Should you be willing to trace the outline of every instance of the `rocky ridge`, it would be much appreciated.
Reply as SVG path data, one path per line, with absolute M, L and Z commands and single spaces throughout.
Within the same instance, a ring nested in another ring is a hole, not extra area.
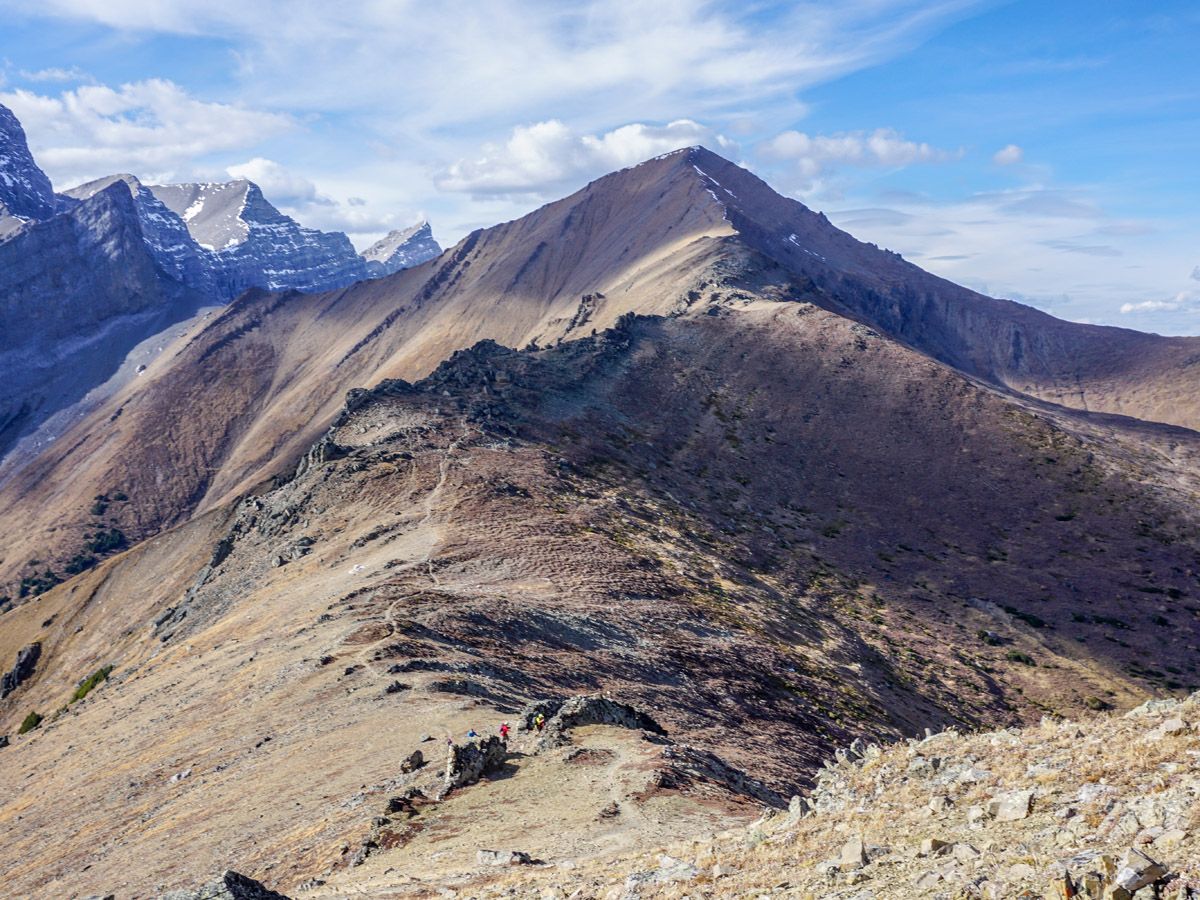
M 880 900 L 923 897 L 1124 900 L 1151 896 L 1181 900 L 1200 896 L 1200 693 L 1189 698 L 1151 701 L 1126 713 L 1075 721 L 1050 718 L 1030 728 L 968 734 L 950 730 L 892 745 L 856 745 L 826 762 L 811 793 L 794 799 L 787 813 L 771 813 L 750 826 L 619 858 L 606 858 L 562 869 L 527 870 L 471 887 L 471 897 L 621 898 L 793 897 Z
M 205 298 L 165 273 L 147 247 L 134 203 L 125 184 L 112 184 L 50 219 L 29 222 L 0 241 L 0 332 L 7 338 L 0 348 L 0 457 L 21 434 L 31 430 L 49 415 L 79 399 L 114 373 L 132 346 L 195 313 Z
M 215 266 L 191 235 L 182 219 L 166 206 L 144 185 L 134 175 L 120 174 L 99 179 L 66 191 L 64 196 L 76 201 L 83 201 L 116 183 L 122 183 L 130 192 L 146 244 L 157 262 L 171 277 L 208 295 L 215 294 Z

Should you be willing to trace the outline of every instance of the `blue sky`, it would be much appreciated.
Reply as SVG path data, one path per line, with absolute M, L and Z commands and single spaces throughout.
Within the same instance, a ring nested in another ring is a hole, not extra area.
M 1200 37 L 1200 9 L 1193 3 L 857 0 L 817 3 L 585 0 L 418 3 L 407 0 L 356 0 L 335 4 L 297 0 L 0 0 L 0 99 L 22 118 L 37 156 L 58 188 L 124 170 L 150 181 L 250 177 L 279 205 L 306 224 L 349 232 L 358 245 L 426 215 L 444 244 L 473 228 L 513 218 L 607 171 L 677 147 L 700 142 L 746 166 L 863 239 L 895 249 L 923 267 L 991 294 L 1023 300 L 1065 318 L 1171 333 L 1200 333 L 1200 180 L 1194 158 L 1200 142 L 1200 75 L 1193 59 Z

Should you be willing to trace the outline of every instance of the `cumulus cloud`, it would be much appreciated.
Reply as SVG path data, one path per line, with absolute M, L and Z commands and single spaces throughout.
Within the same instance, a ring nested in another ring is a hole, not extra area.
M 682 119 L 663 125 L 632 123 L 601 134 L 578 134 L 560 120 L 551 120 L 514 128 L 505 143 L 485 145 L 477 156 L 459 161 L 446 168 L 435 180 L 441 190 L 484 195 L 545 195 L 614 169 L 632 165 L 665 152 L 697 144 L 707 144 L 726 153 L 736 150 L 735 143 L 694 120 Z
M 1017 145 L 1013 144 L 1008 144 L 993 155 L 992 159 L 995 164 L 1002 166 L 1014 165 L 1023 161 L 1023 149 Z
M 153 79 L 112 87 L 104 85 L 83 85 L 52 97 L 23 89 L 0 93 L 0 102 L 10 107 L 25 126 L 34 154 L 56 185 L 61 188 L 115 172 L 126 171 L 156 180 L 170 178 L 206 154 L 255 146 L 265 139 L 294 128 L 292 117 L 232 105 L 199 100 L 169 80 Z
M 335 204 L 332 199 L 319 193 L 313 182 L 290 171 L 276 161 L 256 156 L 247 162 L 227 167 L 226 172 L 232 178 L 250 180 L 260 187 L 267 198 L 277 205 L 290 207 L 314 205 L 328 206 Z
M 1191 273 L 1191 279 L 1196 281 L 1200 281 L 1200 264 L 1199 266 L 1194 267 Z
M 759 151 L 767 158 L 858 165 L 903 166 L 918 162 L 938 162 L 954 158 L 957 154 L 935 148 L 927 143 L 910 141 L 892 129 L 880 128 L 871 133 L 863 131 L 811 136 L 799 131 L 786 131 L 760 145 Z

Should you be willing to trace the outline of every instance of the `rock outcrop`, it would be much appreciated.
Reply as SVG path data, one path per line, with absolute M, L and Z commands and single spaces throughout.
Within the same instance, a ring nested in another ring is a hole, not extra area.
M 63 214 L 28 224 L 0 242 L 0 334 L 5 335 L 0 351 L 0 452 L 58 410 L 75 402 L 115 372 L 135 345 L 195 312 L 204 298 L 164 273 L 147 247 L 133 200 L 125 184 L 110 184 Z
M 195 889 L 172 890 L 162 895 L 161 900 L 290 900 L 286 895 L 271 890 L 255 880 L 230 870 L 215 880 Z
M 545 719 L 544 726 L 538 737 L 538 748 L 544 749 L 565 744 L 569 739 L 566 734 L 570 729 L 591 725 L 606 725 L 646 731 L 663 737 L 667 733 L 652 717 L 630 705 L 599 695 L 574 697 L 565 701 L 557 700 L 546 700 L 532 703 L 520 712 L 518 719 L 520 728 L 527 731 L 535 729 L 535 719 L 540 713 Z
M 778 894 L 778 885 L 787 884 L 787 896 L 901 899 L 925 897 L 1115 900 L 1195 900 L 1200 891 L 1200 692 L 1185 700 L 1154 701 L 1123 716 L 1109 715 L 1079 722 L 1046 719 L 1038 726 L 968 735 L 949 731 L 886 746 L 864 746 L 836 754 L 807 798 L 795 798 L 787 814 L 771 811 L 751 826 L 668 847 L 687 883 L 707 874 L 703 894 L 715 897 L 754 897 Z M 536 895 L 622 896 L 621 885 L 642 884 L 638 897 L 680 896 L 644 887 L 662 866 L 663 850 L 648 848 L 635 857 L 600 857 L 563 875 L 553 870 L 520 870 L 474 893 L 481 898 Z M 1178 719 L 1184 727 L 1159 730 Z
M 158 265 L 177 281 L 203 292 L 207 296 L 215 296 L 215 267 L 209 254 L 204 251 L 190 234 L 183 220 L 163 203 L 133 175 L 119 174 L 95 180 L 65 192 L 65 196 L 74 200 L 83 201 L 116 183 L 121 183 L 129 190 L 141 227 L 144 241 Z
M 0 238 L 31 221 L 40 221 L 54 214 L 57 202 L 49 179 L 36 163 L 28 147 L 25 133 L 15 115 L 6 107 L 0 104 Z
M 454 789 L 476 783 L 483 777 L 499 769 L 503 764 L 507 755 L 507 746 L 496 736 L 469 741 L 464 744 L 449 744 L 447 748 L 447 759 L 441 793 L 443 797 Z
M 32 676 L 41 654 L 41 642 L 34 642 L 18 651 L 13 668 L 0 679 L 0 699 L 5 698 Z
M 148 191 L 184 223 L 192 238 L 209 257 L 215 291 L 218 298 L 226 301 L 253 287 L 275 291 L 296 290 L 311 292 L 343 287 L 368 277 L 367 266 L 343 233 L 328 233 L 302 226 L 269 203 L 255 183 L 241 179 L 228 183 L 151 185 Z

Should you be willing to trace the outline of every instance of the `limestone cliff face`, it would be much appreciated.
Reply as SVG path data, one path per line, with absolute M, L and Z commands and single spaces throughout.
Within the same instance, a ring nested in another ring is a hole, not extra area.
M 24 132 L 18 120 L 7 107 L 0 105 L 0 236 L 19 228 L 24 222 L 46 218 L 54 213 L 56 201 L 49 179 L 37 165 L 29 150 Z
M 0 242 L 0 431 L 0 453 L 21 434 L 106 379 L 135 344 L 191 313 L 201 298 L 162 272 L 147 247 L 132 197 L 124 185 L 113 184 L 63 214 L 26 225 Z
M 355 251 L 347 236 L 339 232 L 323 232 L 302 226 L 275 208 L 252 181 L 239 180 L 227 183 L 156 185 L 148 188 L 154 197 L 181 220 L 209 262 L 215 292 L 220 300 L 229 300 L 250 288 L 312 292 L 340 288 L 368 277 L 366 262 Z
M 144 185 L 134 175 L 120 174 L 105 177 L 67 191 L 64 195 L 71 200 L 82 201 L 115 184 L 123 184 L 131 195 L 144 241 L 156 263 L 176 280 L 210 295 L 215 295 L 216 283 L 212 261 L 192 237 L 182 219 L 166 206 Z

